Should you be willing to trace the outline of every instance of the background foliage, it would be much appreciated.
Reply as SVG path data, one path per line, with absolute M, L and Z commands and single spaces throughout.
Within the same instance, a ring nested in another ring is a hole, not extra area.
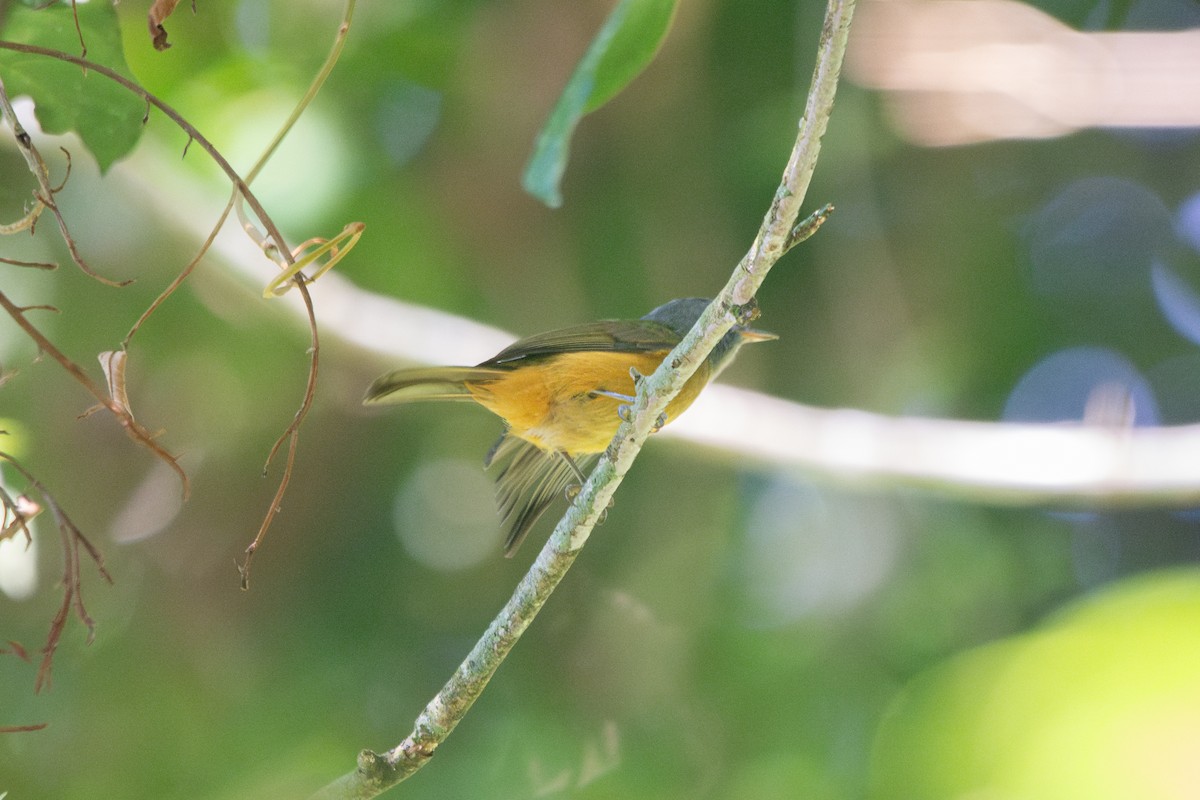
M 667 440 L 650 445 L 588 550 L 476 708 L 429 767 L 395 793 L 415 797 L 953 797 L 984 785 L 1035 797 L 1178 797 L 1176 744 L 1200 730 L 1196 683 L 1197 517 L 1168 508 L 1099 513 L 988 507 L 762 468 Z M 174 517 L 174 485 L 102 415 L 75 420 L 90 402 L 9 323 L 0 321 L 0 365 L 18 372 L 0 390 L 6 440 L 104 550 L 114 586 L 88 575 L 85 592 L 99 631 L 91 647 L 74 624 L 59 651 L 52 690 L 34 696 L 30 665 L 0 657 L 0 723 L 49 721 L 45 731 L 0 737 L 0 789 L 14 798 L 224 798 L 301 796 L 350 767 L 356 749 L 394 744 L 502 603 L 535 549 L 501 560 L 489 484 L 478 463 L 499 429 L 488 415 L 452 407 L 364 413 L 360 393 L 383 364 L 328 333 L 317 405 L 304 430 L 295 481 L 246 594 L 232 565 L 253 534 L 275 484 L 259 477 L 264 456 L 303 393 L 305 331 L 242 279 L 209 262 L 138 336 L 129 386 L 135 411 L 189 467 L 194 496 Z M 368 233 L 338 270 L 363 287 L 526 333 L 600 317 L 637 316 L 669 297 L 711 294 L 747 248 L 778 179 L 807 86 L 821 6 L 777 0 L 683 2 L 660 52 L 643 77 L 578 127 L 559 209 L 551 212 L 521 190 L 520 175 L 547 114 L 611 6 L 607 1 L 364 3 L 337 71 L 255 189 L 295 242 L 362 219 Z M 1058 138 L 941 148 L 915 146 L 896 133 L 884 95 L 844 81 L 809 198 L 838 205 L 834 220 L 776 270 L 761 296 L 762 322 L 782 339 L 746 352 L 724 379 L 811 404 L 977 419 L 1075 417 L 1094 382 L 1114 379 L 1133 387 L 1141 422 L 1194 422 L 1200 371 L 1185 302 L 1197 276 L 1195 131 L 1087 130 Z M 170 168 L 223 200 L 225 184 L 180 132 L 153 114 L 135 156 L 102 176 L 80 147 L 60 203 L 93 267 L 136 284 L 112 290 L 66 267 L 48 274 L 0 266 L 4 291 L 63 311 L 37 320 L 81 364 L 113 346 L 198 245 L 131 174 L 171 192 Z M 341 3 L 245 1 L 180 9 L 167 23 L 173 48 L 153 51 L 140 2 L 117 6 L 129 69 L 246 168 L 320 65 L 341 14 Z M 37 647 L 57 601 L 58 556 L 49 524 L 38 529 L 37 590 L 0 598 L 0 637 Z M 1040 7 L 1076 27 L 1175 29 L 1200 23 L 1194 3 L 1148 0 L 1134 4 L 1046 3 Z M 10 144 L 0 149 L 1 218 L 19 218 L 32 181 Z M 6 237 L 5 256 L 66 261 L 51 224 L 32 237 Z M 1134 784 L 1076 779 L 1126 767 Z M 1133 754 L 1103 736 L 1144 731 Z

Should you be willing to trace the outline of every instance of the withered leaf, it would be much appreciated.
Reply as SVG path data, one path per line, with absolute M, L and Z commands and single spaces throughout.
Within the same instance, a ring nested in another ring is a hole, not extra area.
M 178 0 L 155 0 L 148 13 L 148 26 L 154 48 L 159 51 L 164 51 L 171 46 L 167 39 L 167 32 L 161 23 L 175 11 Z
M 41 505 L 26 495 L 21 495 L 13 499 L 6 496 L 4 514 L 0 516 L 0 541 L 13 537 L 19 532 L 24 531 L 28 540 L 29 534 L 28 523 L 40 514 L 43 509 Z

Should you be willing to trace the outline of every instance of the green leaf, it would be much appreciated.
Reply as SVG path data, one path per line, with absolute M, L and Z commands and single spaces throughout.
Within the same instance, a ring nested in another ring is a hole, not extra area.
M 141 135 L 145 102 L 102 75 L 50 57 L 0 49 L 0 73 L 10 97 L 28 95 L 34 99 L 36 116 L 43 130 L 53 135 L 76 131 L 103 171 L 132 150 Z M 76 5 L 80 25 L 77 31 L 71 3 L 60 3 L 37 10 L 21 5 L 11 6 L 1 38 L 7 41 L 39 46 L 78 56 L 81 52 L 80 34 L 87 48 L 86 58 L 129 77 L 131 73 L 125 61 L 117 16 L 110 2 L 90 2 Z
M 522 184 L 527 191 L 551 207 L 558 208 L 562 203 L 560 183 L 567 164 L 570 139 L 581 118 L 609 101 L 641 72 L 659 50 L 673 18 L 678 0 L 619 0 L 575 70 L 536 141 L 534 151 L 523 175 Z

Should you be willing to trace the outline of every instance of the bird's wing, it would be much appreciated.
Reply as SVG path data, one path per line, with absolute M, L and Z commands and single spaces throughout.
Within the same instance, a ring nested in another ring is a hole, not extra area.
M 553 502 L 564 496 L 566 488 L 579 480 L 572 468 L 559 454 L 543 450 L 520 438 L 505 433 L 485 458 L 485 467 L 497 466 L 497 504 L 506 532 L 504 555 L 509 558 L 514 554 L 532 527 Z M 576 464 L 586 473 L 596 459 L 595 454 L 577 457 Z
M 609 320 L 584 324 L 533 335 L 517 341 L 492 358 L 478 365 L 483 368 L 506 365 L 516 361 L 568 352 L 594 351 L 609 352 L 651 352 L 673 349 L 682 338 L 666 325 L 644 320 L 614 321 Z

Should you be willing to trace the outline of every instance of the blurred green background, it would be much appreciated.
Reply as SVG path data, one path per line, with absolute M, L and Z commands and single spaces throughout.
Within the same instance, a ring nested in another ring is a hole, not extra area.
M 1198 516 L 1172 507 L 1105 512 L 996 508 L 885 486 L 859 487 L 652 440 L 578 563 L 462 726 L 397 796 L 425 798 L 1018 798 L 1194 798 L 1200 723 Z M 0 319 L 0 365 L 17 373 L 0 390 L 1 448 L 16 452 L 103 551 L 113 586 L 84 565 L 84 598 L 98 626 L 93 644 L 73 619 L 56 656 L 52 689 L 33 694 L 34 666 L 0 656 L 0 725 L 49 722 L 42 732 L 0 735 L 0 793 L 12 798 L 299 798 L 353 767 L 357 750 L 395 745 L 508 596 L 550 526 L 504 561 L 482 458 L 500 425 L 479 409 L 429 406 L 369 414 L 358 405 L 364 386 L 388 364 L 325 331 L 321 385 L 302 435 L 293 483 L 244 593 L 234 567 L 272 498 L 281 464 L 261 478 L 263 459 L 303 396 L 307 335 L 294 318 L 214 258 L 142 329 L 131 350 L 129 389 L 137 417 L 183 459 L 193 479 L 192 499 L 175 515 L 177 485 L 103 413 L 77 420 L 91 400 L 8 321 Z M 446 310 L 521 334 L 603 317 L 637 316 L 670 297 L 714 294 L 749 245 L 778 181 L 807 89 L 823 8 L 815 2 L 695 0 L 683 3 L 662 51 L 643 76 L 580 126 L 557 212 L 523 194 L 519 179 L 538 129 L 611 3 L 418 1 L 361 3 L 344 56 L 316 103 L 255 188 L 295 243 L 361 219 L 368 233 L 337 271 L 365 289 Z M 1199 417 L 1200 139 L 1195 128 L 1086 129 L 1051 137 L 926 146 L 898 121 L 897 98 L 851 69 L 843 82 L 808 202 L 837 204 L 832 222 L 778 266 L 761 293 L 761 325 L 782 338 L 744 353 L 722 379 L 808 404 L 977 420 L 1078 418 L 1091 387 L 1116 381 L 1129 388 L 1140 423 L 1187 423 Z M 0 266 L 0 287 L 17 301 L 61 308 L 32 318 L 85 368 L 114 346 L 200 243 L 178 227 L 192 200 L 140 194 L 127 172 L 164 191 L 191 181 L 218 208 L 228 189 L 200 151 L 155 113 L 135 158 L 102 177 L 79 146 L 60 205 L 94 268 L 137 283 L 111 290 L 70 268 L 51 220 L 0 244 L 7 257 L 63 261 L 55 274 Z M 181 9 L 167 22 L 173 49 L 154 53 L 145 30 L 145 2 L 118 5 L 132 70 L 246 170 L 322 62 L 342 12 L 338 1 L 243 0 Z M 58 536 L 47 514 L 37 522 L 33 578 L 4 576 L 0 636 L 36 652 L 60 600 Z M 1034 6 L 1076 29 L 1171 31 L 1200 25 L 1200 6 L 1186 0 L 1043 3 Z M 18 152 L 0 147 L 0 219 L 19 217 L 33 185 Z M 1192 72 L 1162 78 L 1170 102 L 1198 106 Z M 63 158 L 43 144 L 57 175 Z

